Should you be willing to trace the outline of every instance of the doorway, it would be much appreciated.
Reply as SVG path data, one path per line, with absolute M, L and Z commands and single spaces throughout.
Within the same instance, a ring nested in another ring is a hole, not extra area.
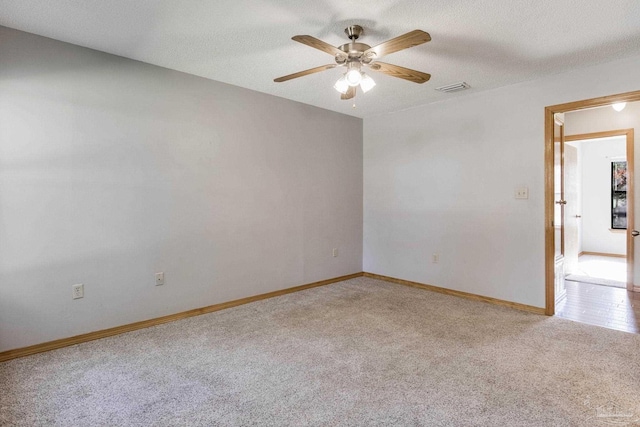
M 555 315 L 557 298 L 566 288 L 564 279 L 565 271 L 566 245 L 564 232 L 566 223 L 566 207 L 567 203 L 564 198 L 565 186 L 563 179 L 558 184 L 558 167 L 562 168 L 565 154 L 564 149 L 564 125 L 563 120 L 557 120 L 558 114 L 604 106 L 608 106 L 614 103 L 640 101 L 640 91 L 632 92 L 553 106 L 545 108 L 545 265 L 546 315 Z M 627 207 L 627 229 L 625 233 L 627 259 L 633 261 L 633 241 L 632 233 L 634 225 L 633 203 L 629 203 Z M 640 290 L 634 283 L 634 263 L 629 261 L 627 271 L 627 289 L 618 290 L 634 297 L 631 291 L 636 291 Z M 627 138 L 627 152 L 628 162 L 633 162 L 633 129 L 625 129 L 631 133 Z M 629 192 L 633 196 L 633 175 L 628 175 Z M 633 171 L 633 164 L 629 168 Z
M 627 260 L 627 185 L 628 173 L 633 171 L 628 168 L 627 151 L 633 148 L 633 128 L 594 133 L 565 135 L 565 148 L 564 169 L 566 210 L 564 231 L 566 244 L 565 279 L 569 281 L 624 288 L 634 281 L 628 270 L 633 268 L 632 260 Z M 565 114 L 566 120 L 569 124 L 575 118 L 579 120 L 581 112 Z

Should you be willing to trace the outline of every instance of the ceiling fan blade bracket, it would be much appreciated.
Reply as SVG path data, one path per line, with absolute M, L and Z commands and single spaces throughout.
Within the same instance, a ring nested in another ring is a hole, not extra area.
M 346 55 L 342 54 L 336 54 L 334 59 L 338 65 L 342 65 L 346 63 L 348 59 Z
M 369 54 L 363 53 L 361 60 L 361 61 L 363 64 L 367 64 L 371 63 L 371 61 L 375 59 L 375 53 L 371 52 Z

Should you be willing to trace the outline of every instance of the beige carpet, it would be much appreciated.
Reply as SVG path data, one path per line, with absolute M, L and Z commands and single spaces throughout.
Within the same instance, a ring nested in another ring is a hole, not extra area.
M 306 426 L 557 426 L 640 425 L 640 336 L 508 309 L 365 278 L 335 284 L 0 364 L 0 425 L 123 426 Z

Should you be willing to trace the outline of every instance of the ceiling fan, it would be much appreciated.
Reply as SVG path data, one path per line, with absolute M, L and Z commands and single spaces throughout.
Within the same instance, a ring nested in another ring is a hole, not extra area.
M 417 83 L 424 83 L 430 79 L 430 74 L 378 61 L 380 57 L 428 42 L 432 39 L 428 33 L 420 30 L 415 30 L 372 47 L 366 44 L 357 41 L 363 33 L 363 28 L 358 25 L 353 25 L 346 28 L 345 33 L 352 42 L 335 47 L 323 41 L 308 35 L 299 35 L 292 37 L 293 40 L 333 55 L 335 60 L 335 64 L 324 65 L 274 79 L 274 82 L 281 82 L 338 67 L 346 67 L 346 71 L 333 87 L 341 94 L 341 99 L 346 100 L 356 97 L 356 90 L 359 85 L 364 94 L 376 85 L 373 79 L 364 73 L 365 68 Z

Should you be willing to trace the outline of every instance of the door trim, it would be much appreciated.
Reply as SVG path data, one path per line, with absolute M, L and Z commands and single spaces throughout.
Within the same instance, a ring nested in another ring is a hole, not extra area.
M 625 136 L 626 140 L 626 154 L 628 167 L 627 184 L 628 191 L 632 196 L 632 203 L 627 203 L 627 218 L 626 241 L 627 286 L 627 291 L 634 291 L 634 262 L 633 237 L 630 231 L 634 229 L 634 215 L 635 193 L 633 177 L 634 175 L 634 128 L 616 130 L 572 135 L 565 135 L 565 142 L 570 141 L 590 140 L 616 136 Z M 610 254 L 608 256 L 616 256 Z
M 608 105 L 619 102 L 631 102 L 640 101 L 640 91 L 624 93 L 545 107 L 545 150 L 544 154 L 545 170 L 545 255 L 545 314 L 551 316 L 555 314 L 554 269 L 554 232 L 553 228 L 554 208 L 554 161 L 553 157 L 554 141 L 553 134 L 554 114 Z M 628 223 L 628 231 L 633 224 L 633 218 L 628 215 L 628 221 L 631 219 L 631 224 Z M 627 233 L 627 245 L 629 245 L 630 233 Z M 629 177 L 629 182 L 633 182 L 633 177 Z

